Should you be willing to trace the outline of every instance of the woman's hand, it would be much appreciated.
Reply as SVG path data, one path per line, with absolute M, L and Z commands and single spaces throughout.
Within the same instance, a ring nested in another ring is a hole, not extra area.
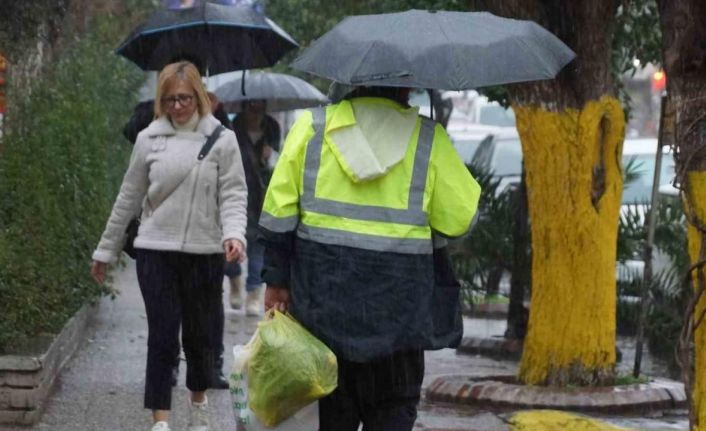
M 266 144 L 265 144 L 262 149 L 262 158 L 265 163 L 269 160 L 272 155 L 273 149 L 272 147 Z
M 264 298 L 265 311 L 269 310 L 272 308 L 281 312 L 286 312 L 288 308 L 289 302 L 289 290 L 284 288 L 270 285 L 267 285 Z
M 97 283 L 102 285 L 104 282 L 106 273 L 107 263 L 95 260 L 93 260 L 91 267 L 91 274 L 93 278 Z
M 242 263 L 246 256 L 243 243 L 239 240 L 235 239 L 227 239 L 224 243 L 224 249 L 227 261 L 230 262 L 237 261 L 238 263 Z

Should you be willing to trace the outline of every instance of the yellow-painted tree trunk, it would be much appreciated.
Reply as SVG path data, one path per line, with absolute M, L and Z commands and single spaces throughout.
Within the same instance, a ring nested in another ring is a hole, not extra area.
M 657 0 L 661 26 L 663 46 L 662 62 L 667 78 L 667 93 L 670 105 L 674 109 L 673 124 L 667 124 L 672 133 L 678 181 L 681 185 L 689 222 L 697 224 L 700 228 L 690 225 L 687 232 L 690 258 L 695 263 L 704 259 L 706 244 L 703 227 L 706 222 L 706 154 L 704 150 L 706 139 L 706 64 L 704 60 L 704 47 L 706 43 L 706 3 L 702 0 Z M 682 352 L 683 366 L 688 367 L 683 373 L 687 390 L 691 387 L 690 426 L 694 431 L 706 431 L 706 324 L 702 321 L 695 329 L 691 339 L 682 341 L 693 342 L 694 353 L 692 362 L 691 352 Z M 706 308 L 706 296 L 702 294 L 691 317 L 693 322 L 698 321 Z M 692 273 L 694 289 L 700 290 L 706 273 L 702 267 Z
M 693 382 L 692 402 L 696 420 L 693 427 L 694 431 L 706 431 L 706 380 L 704 376 L 706 368 L 706 326 L 703 322 L 696 327 L 694 334 L 694 341 L 695 349 L 694 362 L 695 378 Z M 688 173 L 687 198 L 687 205 L 692 217 L 696 218 L 696 222 L 704 226 L 706 222 L 706 171 L 693 171 Z M 699 262 L 706 256 L 706 239 L 701 231 L 694 225 L 690 223 L 687 232 L 689 256 L 693 265 Z M 704 288 L 703 284 L 706 279 L 706 270 L 702 268 L 692 274 L 693 287 L 697 291 Z M 691 318 L 697 320 L 706 309 L 706 292 L 703 292 Z
M 588 101 L 581 110 L 569 109 L 559 112 L 551 112 L 538 107 L 514 106 L 523 148 L 532 239 L 532 292 L 528 333 L 525 340 L 519 378 L 529 384 L 564 385 L 568 383 L 596 384 L 612 379 L 615 361 L 616 295 L 615 275 L 617 230 L 623 183 L 620 163 L 625 124 L 624 114 L 619 100 L 604 95 L 600 100 Z

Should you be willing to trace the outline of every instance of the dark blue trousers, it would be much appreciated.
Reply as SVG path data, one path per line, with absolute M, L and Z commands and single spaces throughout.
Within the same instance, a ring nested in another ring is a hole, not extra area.
M 182 343 L 187 362 L 186 387 L 192 391 L 204 391 L 209 387 L 216 354 L 222 345 L 222 328 L 220 339 L 213 329 L 218 318 L 223 318 L 222 294 L 223 266 L 223 254 L 205 255 L 138 249 L 136 262 L 138 280 L 146 309 L 148 328 L 148 348 L 144 407 L 153 410 L 170 410 L 172 395 L 171 377 L 174 359 L 179 353 L 179 331 L 181 326 Z
M 424 375 L 424 353 L 421 349 L 398 352 L 363 363 L 353 362 L 338 358 L 338 385 L 332 394 L 319 400 L 320 431 L 357 431 L 361 422 L 365 431 L 411 431 L 417 418 L 417 405 L 420 399 L 421 386 Z

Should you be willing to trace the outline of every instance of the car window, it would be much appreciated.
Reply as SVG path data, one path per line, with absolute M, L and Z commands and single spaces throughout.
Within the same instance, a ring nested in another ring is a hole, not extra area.
M 631 162 L 637 178 L 630 182 L 625 184 L 622 199 L 623 204 L 644 203 L 648 203 L 651 199 L 652 185 L 654 177 L 655 161 L 655 154 L 623 154 L 623 166 L 624 170 Z M 660 177 L 660 184 L 668 184 L 673 180 L 675 173 L 675 167 L 672 155 L 663 155 Z
M 494 144 L 495 142 L 492 135 L 490 135 L 485 138 L 479 143 L 478 147 L 474 153 L 472 159 L 472 165 L 477 168 L 482 168 L 488 171 L 492 170 L 491 161 L 494 150 Z
M 481 139 L 470 139 L 466 138 L 462 139 L 454 138 L 453 141 L 453 145 L 462 161 L 466 164 L 470 164 L 473 158 L 473 156 L 479 146 Z
M 496 176 L 521 175 L 522 171 L 522 151 L 521 144 L 519 139 L 503 139 L 495 142 L 495 149 L 492 160 L 491 169 Z
M 515 127 L 515 118 L 514 113 L 511 108 L 506 109 L 498 105 L 487 105 L 480 108 L 479 122 L 481 124 L 505 127 Z

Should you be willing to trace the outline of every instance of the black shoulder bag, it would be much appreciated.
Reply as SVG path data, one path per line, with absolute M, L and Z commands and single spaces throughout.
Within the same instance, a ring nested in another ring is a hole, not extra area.
M 136 251 L 134 247 L 134 241 L 137 236 L 140 224 L 140 216 L 139 216 L 132 219 L 129 223 L 126 229 L 126 239 L 122 250 L 130 257 L 134 260 L 136 257 Z M 224 129 L 226 128 L 220 124 L 207 139 L 207 140 L 201 149 L 199 154 L 196 160 L 200 161 L 206 157 Z

